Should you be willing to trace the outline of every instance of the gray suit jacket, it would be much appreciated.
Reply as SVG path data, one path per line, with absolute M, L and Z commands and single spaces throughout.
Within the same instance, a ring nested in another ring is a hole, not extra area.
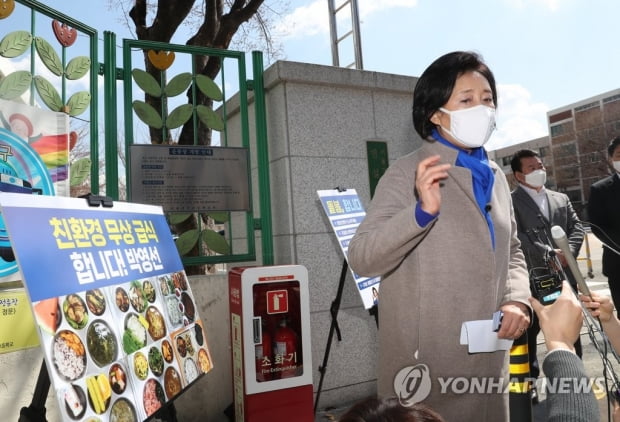
M 583 242 L 584 232 L 582 224 L 577 216 L 567 195 L 547 189 L 546 191 L 548 200 L 550 217 L 543 216 L 537 204 L 527 192 L 519 185 L 512 193 L 512 198 L 518 230 L 518 235 L 530 272 L 536 268 L 547 268 L 545 258 L 550 250 L 559 248 L 554 242 L 551 233 L 551 226 L 560 226 L 566 234 L 572 254 L 576 258 Z M 575 285 L 575 279 L 568 268 L 563 268 L 570 283 Z

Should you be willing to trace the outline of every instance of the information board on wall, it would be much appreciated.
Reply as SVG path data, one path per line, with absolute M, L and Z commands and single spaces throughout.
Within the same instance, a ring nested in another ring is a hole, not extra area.
M 152 415 L 212 368 L 210 353 L 194 297 L 161 207 L 119 202 L 114 202 L 112 207 L 89 206 L 85 199 L 65 198 L 7 193 L 0 196 L 0 207 L 24 281 L 34 315 L 49 374 L 64 421 L 141 421 Z
M 22 289 L 9 289 L 4 291 L 0 291 L 0 353 L 12 352 L 28 348 L 39 346 L 39 339 L 36 331 L 34 328 L 34 323 L 29 301 L 27 297 L 26 292 Z
M 366 214 L 355 190 L 349 189 L 342 191 L 336 189 L 331 190 L 319 190 L 317 193 L 344 255 L 346 260 L 349 243 Z M 362 277 L 357 274 L 351 269 L 351 272 L 363 302 L 365 308 L 369 309 L 377 303 L 380 281 L 380 277 Z
M 135 144 L 130 147 L 130 183 L 131 201 L 140 203 L 161 205 L 165 212 L 249 211 L 250 207 L 249 192 L 248 149 L 242 148 L 166 145 L 151 145 Z

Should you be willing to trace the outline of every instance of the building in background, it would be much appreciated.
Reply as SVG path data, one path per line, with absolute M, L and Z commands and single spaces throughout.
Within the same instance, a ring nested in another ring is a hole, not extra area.
M 548 112 L 547 114 L 557 190 L 566 193 L 571 200 L 581 218 L 586 220 L 585 207 L 589 198 L 589 188 L 592 183 L 610 174 L 610 169 L 607 163 L 607 145 L 613 137 L 620 135 L 620 88 Z
M 517 187 L 509 164 L 512 156 L 518 150 L 526 148 L 538 151 L 548 172 L 547 187 L 567 194 L 581 219 L 586 220 L 585 210 L 589 195 L 589 188 L 592 183 L 610 174 L 610 169 L 607 162 L 607 145 L 612 138 L 620 135 L 620 88 L 546 112 L 550 135 L 489 152 L 490 158 L 497 162 L 505 173 L 512 188 Z

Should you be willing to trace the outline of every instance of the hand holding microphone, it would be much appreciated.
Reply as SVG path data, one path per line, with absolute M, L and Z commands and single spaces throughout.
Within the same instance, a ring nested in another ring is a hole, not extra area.
M 570 271 L 577 282 L 579 291 L 584 295 L 590 296 L 590 291 L 583 277 L 575 259 L 571 252 L 565 232 L 561 227 L 556 225 L 551 228 L 552 237 L 557 246 L 561 249 L 566 260 Z

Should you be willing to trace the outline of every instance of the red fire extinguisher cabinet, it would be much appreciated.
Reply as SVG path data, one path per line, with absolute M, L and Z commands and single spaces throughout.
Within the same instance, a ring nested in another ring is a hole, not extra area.
M 234 267 L 229 272 L 229 289 L 235 421 L 240 422 L 314 422 L 308 277 L 306 268 L 299 265 L 261 267 Z

